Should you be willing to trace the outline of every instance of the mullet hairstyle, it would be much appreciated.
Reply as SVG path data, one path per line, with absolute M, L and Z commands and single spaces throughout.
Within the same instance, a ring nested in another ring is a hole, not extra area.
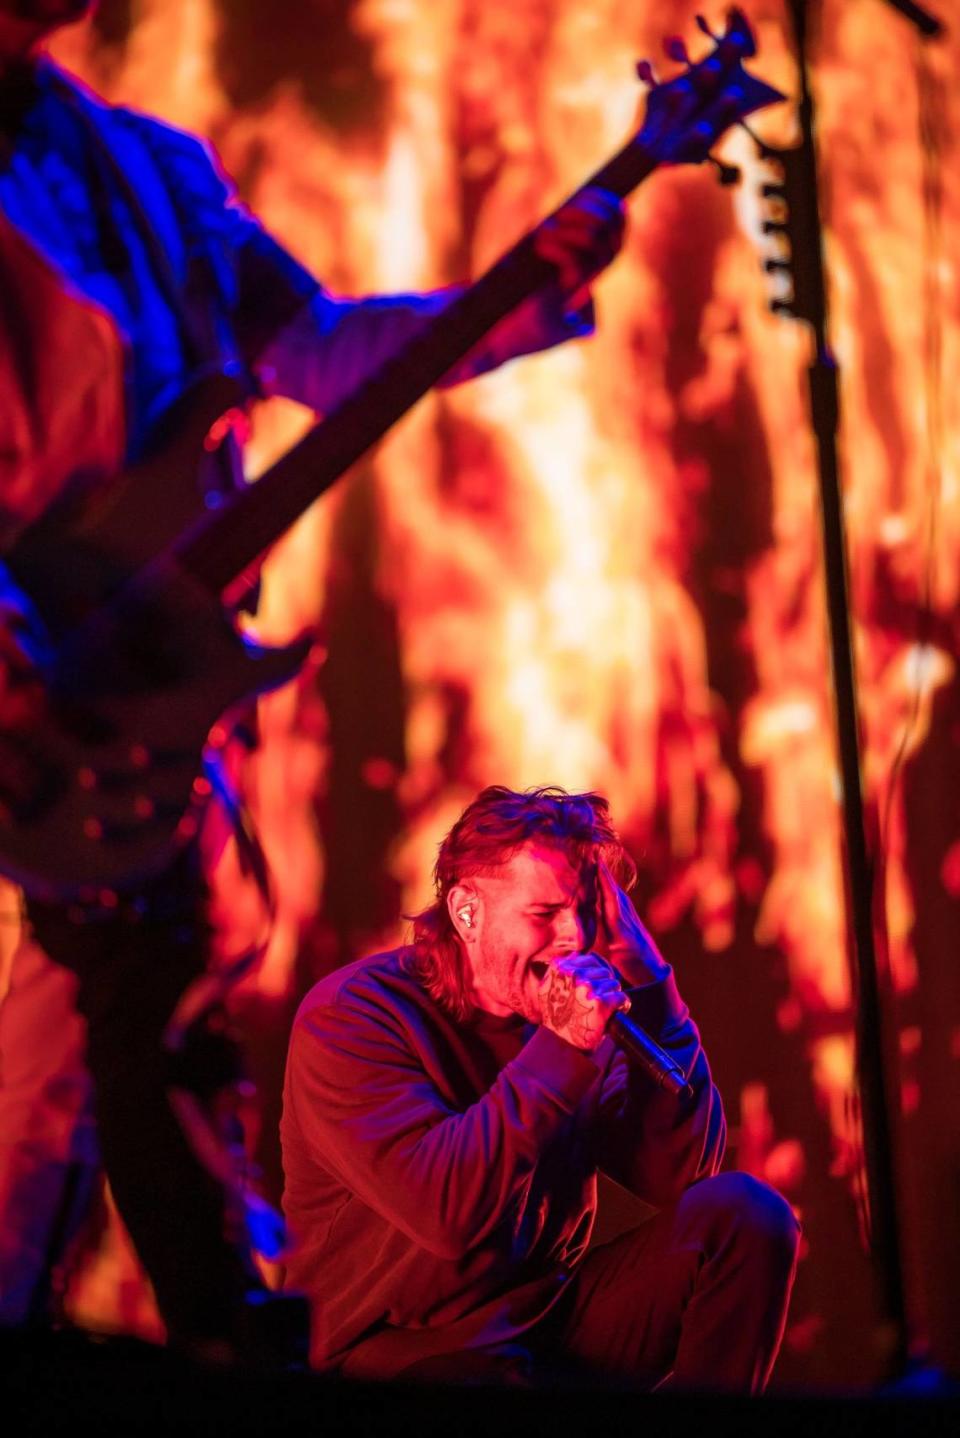
M 447 895 L 455 884 L 471 877 L 489 875 L 501 868 L 525 843 L 534 840 L 564 852 L 576 868 L 603 860 L 619 883 L 628 889 L 636 880 L 636 868 L 610 821 L 608 800 L 596 793 L 571 794 L 556 786 L 532 788 L 520 793 L 501 786 L 488 786 L 471 802 L 441 843 L 434 871 L 435 902 L 413 917 L 413 950 L 407 966 L 438 1004 L 459 1021 L 466 1019 L 471 1012 L 462 945 L 448 912 Z

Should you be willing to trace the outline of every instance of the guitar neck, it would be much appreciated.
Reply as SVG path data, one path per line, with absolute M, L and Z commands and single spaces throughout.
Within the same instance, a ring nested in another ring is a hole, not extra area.
M 253 563 L 322 494 L 492 329 L 500 320 L 555 277 L 555 267 L 537 253 L 534 234 L 528 234 L 483 275 L 428 323 L 255 483 L 201 521 L 183 541 L 178 551 L 178 562 L 211 591 L 219 593 Z M 623 199 L 655 169 L 658 162 L 636 136 L 581 188 L 599 186 Z

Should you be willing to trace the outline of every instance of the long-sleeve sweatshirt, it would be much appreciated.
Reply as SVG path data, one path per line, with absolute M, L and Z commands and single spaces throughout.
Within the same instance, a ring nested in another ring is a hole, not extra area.
M 594 1221 L 598 1170 L 657 1208 L 670 1204 L 692 1182 L 717 1171 L 726 1135 L 722 1107 L 696 1030 L 668 967 L 656 981 L 630 990 L 631 1014 L 678 1062 L 689 1076 L 693 1094 L 677 1098 L 659 1089 L 607 1039 L 589 1056 L 544 1027 L 475 1011 L 467 1021 L 455 1021 L 427 992 L 411 970 L 412 950 L 402 949 L 359 961 L 326 977 L 309 992 L 296 1015 L 288 1056 L 281 1127 L 285 1181 L 284 1206 L 294 1240 L 286 1281 L 309 1296 L 312 1312 L 311 1362 L 354 1374 L 385 1377 L 430 1354 L 510 1342 L 545 1317 L 584 1255 Z

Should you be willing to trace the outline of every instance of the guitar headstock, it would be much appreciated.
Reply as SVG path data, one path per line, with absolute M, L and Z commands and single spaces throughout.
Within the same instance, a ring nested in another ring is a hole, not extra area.
M 732 126 L 758 110 L 787 98 L 779 91 L 746 72 L 742 62 L 757 53 L 753 33 L 742 11 L 733 8 L 728 14 L 725 32 L 714 35 L 703 18 L 697 17 L 698 27 L 715 42 L 712 51 L 697 63 L 690 60 L 682 39 L 667 40 L 665 48 L 668 57 L 685 66 L 681 73 L 667 81 L 657 83 L 650 63 L 641 61 L 637 68 L 640 78 L 652 86 L 646 101 L 645 119 L 638 138 L 659 164 L 696 163 L 706 158 L 714 143 Z

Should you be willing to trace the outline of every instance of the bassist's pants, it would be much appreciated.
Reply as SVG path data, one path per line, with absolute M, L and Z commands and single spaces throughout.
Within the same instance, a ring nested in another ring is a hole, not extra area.
M 205 916 L 205 891 L 195 851 L 188 851 L 140 900 L 137 908 L 127 904 L 114 915 L 78 924 L 60 907 L 31 903 L 29 912 L 35 935 L 49 955 L 79 978 L 77 1005 L 87 1024 L 87 1060 L 94 1082 L 94 1101 L 102 1159 L 118 1209 L 151 1281 L 171 1341 L 188 1347 L 230 1337 L 245 1294 L 254 1280 L 241 1244 L 231 1240 L 225 1194 L 195 1155 L 169 1103 L 170 1060 L 162 1042 L 165 1026 L 180 996 L 206 963 L 208 932 Z

